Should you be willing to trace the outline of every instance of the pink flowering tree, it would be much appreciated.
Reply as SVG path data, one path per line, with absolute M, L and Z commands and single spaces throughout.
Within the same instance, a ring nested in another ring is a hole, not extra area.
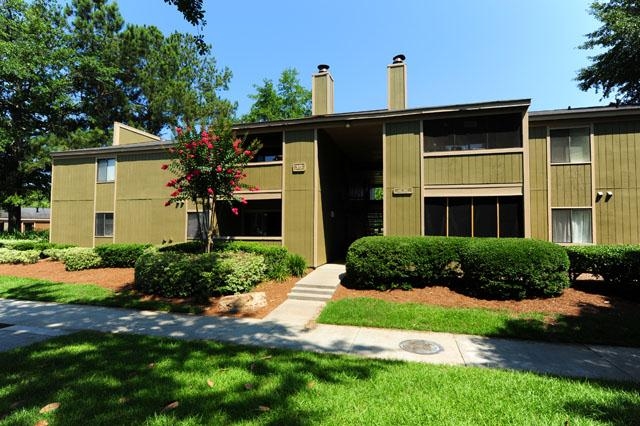
M 216 210 L 222 207 L 230 208 L 233 214 L 238 215 L 237 203 L 246 204 L 247 200 L 236 195 L 236 191 L 247 190 L 254 191 L 259 189 L 241 182 L 245 177 L 244 168 L 260 147 L 258 140 L 247 143 L 238 138 L 225 126 L 219 129 L 201 129 L 189 128 L 185 129 L 177 128 L 177 137 L 175 143 L 169 150 L 172 160 L 169 164 L 163 164 L 162 169 L 171 171 L 175 177 L 167 182 L 166 186 L 174 189 L 164 206 L 181 205 L 186 201 L 193 202 L 197 210 L 202 209 L 203 215 L 198 214 L 198 229 L 201 239 L 206 235 L 208 253 L 211 248 L 213 238 L 219 235 L 219 231 L 216 218 Z

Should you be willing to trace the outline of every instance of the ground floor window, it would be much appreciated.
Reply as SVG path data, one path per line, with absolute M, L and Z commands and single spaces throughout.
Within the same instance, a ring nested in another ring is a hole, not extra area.
M 205 212 L 189 212 L 187 218 L 187 240 L 205 240 L 204 235 L 202 235 L 201 229 L 207 229 L 207 223 L 204 221 L 208 221 L 208 214 Z
M 114 217 L 113 213 L 96 213 L 95 220 L 95 236 L 100 237 L 108 237 L 113 236 L 113 227 Z
M 523 198 L 519 196 L 496 196 L 492 197 L 428 197 L 424 198 L 425 208 L 425 234 L 436 236 L 491 237 L 523 237 Z
M 592 212 L 590 208 L 579 208 L 577 209 L 552 209 L 552 241 L 558 243 L 592 243 Z
M 274 200 L 249 200 L 246 205 L 238 205 L 238 215 L 234 215 L 226 205 L 220 207 L 217 212 L 220 234 L 224 236 L 270 237 L 280 237 L 282 234 L 282 202 L 279 198 Z

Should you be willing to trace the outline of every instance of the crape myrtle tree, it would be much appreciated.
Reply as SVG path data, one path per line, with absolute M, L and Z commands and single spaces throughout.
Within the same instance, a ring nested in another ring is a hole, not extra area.
M 221 204 L 229 208 L 234 215 L 238 215 L 239 211 L 235 203 L 247 204 L 247 200 L 236 195 L 235 191 L 246 190 L 255 191 L 260 188 L 248 185 L 241 180 L 246 177 L 244 169 L 260 147 L 259 141 L 246 142 L 234 135 L 228 123 L 218 124 L 209 128 L 176 128 L 177 135 L 175 143 L 168 151 L 173 161 L 162 165 L 162 169 L 171 171 L 175 177 L 168 181 L 166 186 L 174 189 L 164 206 L 176 205 L 182 206 L 186 200 L 195 204 L 197 213 L 201 209 L 204 214 L 198 214 L 198 236 L 202 239 L 206 235 L 206 248 L 209 253 L 213 240 L 219 233 L 216 216 Z
M 625 104 L 640 104 L 640 0 L 610 0 L 606 2 L 594 1 L 590 7 L 590 13 L 602 23 L 601 27 L 586 35 L 587 40 L 580 48 L 589 50 L 602 49 L 599 53 L 594 56 L 590 57 L 591 64 L 579 71 L 577 78 L 580 89 L 586 91 L 592 88 L 601 92 L 604 99 L 614 94 L 616 101 Z

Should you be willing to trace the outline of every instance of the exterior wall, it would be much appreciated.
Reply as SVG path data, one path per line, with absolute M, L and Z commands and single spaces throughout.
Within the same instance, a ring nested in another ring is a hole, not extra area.
M 523 183 L 522 153 L 517 153 L 493 154 L 483 154 L 435 156 L 429 154 L 424 160 L 424 179 L 426 185 L 441 185 L 446 184 L 451 185 L 480 184 Z
M 53 163 L 51 206 L 52 204 L 51 215 L 50 239 L 52 242 L 67 243 L 89 247 L 93 246 L 94 222 L 94 196 L 96 176 L 96 166 L 95 157 L 88 158 L 56 159 Z
M 640 244 L 640 121 L 626 121 L 594 124 L 595 190 L 603 192 L 603 196 L 595 203 L 596 242 L 604 244 Z M 612 196 L 606 196 L 607 192 L 611 192 Z
M 564 207 L 591 207 L 592 190 L 591 185 L 591 164 L 562 165 L 552 165 L 550 169 L 551 208 Z
M 257 186 L 261 190 L 282 190 L 282 183 L 283 169 L 282 162 L 271 162 L 267 163 L 251 163 L 244 169 L 247 176 L 242 182 L 253 186 Z
M 164 184 L 171 178 L 171 174 L 161 170 L 161 165 L 167 162 L 167 154 L 163 152 L 147 152 L 149 153 L 122 154 L 117 157 L 116 164 L 116 198 L 114 220 L 114 228 L 115 242 L 119 243 L 136 242 L 146 242 L 156 244 L 170 241 L 175 242 L 186 241 L 186 209 L 174 206 L 164 207 L 164 202 L 168 199 L 169 189 Z
M 145 132 L 138 129 L 132 128 L 121 123 L 115 123 L 114 128 L 114 136 L 113 145 L 126 145 L 145 142 L 156 141 L 160 140 L 159 137 Z
M 304 257 L 311 266 L 318 266 L 315 259 L 314 241 L 315 229 L 314 219 L 315 215 L 316 181 L 316 137 L 314 129 L 309 130 L 291 131 L 285 131 L 284 160 L 283 225 L 283 231 L 284 245 L 291 251 Z M 294 172 L 294 165 L 304 165 L 304 171 Z
M 406 64 L 402 63 L 398 64 L 394 64 L 388 65 L 388 110 L 399 110 L 407 108 L 407 96 L 406 73 Z
M 546 127 L 533 127 L 529 129 L 529 158 L 530 180 L 530 207 L 529 207 L 531 227 L 531 237 L 535 239 L 547 240 L 549 235 L 548 185 L 547 146 L 547 131 Z
M 422 203 L 421 160 L 422 156 L 421 131 L 421 122 L 416 120 L 411 122 L 395 122 L 385 123 L 383 142 L 383 162 L 384 210 L 384 235 L 422 235 Z

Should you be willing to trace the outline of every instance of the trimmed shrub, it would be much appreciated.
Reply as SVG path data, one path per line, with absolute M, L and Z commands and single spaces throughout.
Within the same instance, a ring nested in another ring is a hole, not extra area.
M 346 284 L 355 288 L 384 290 L 395 288 L 406 288 L 417 287 L 436 282 L 447 282 L 460 274 L 460 255 L 461 247 L 467 243 L 468 239 L 460 238 L 430 237 L 390 237 L 375 236 L 362 238 L 356 241 L 349 247 L 346 258 Z
M 203 242 L 197 241 L 189 241 L 187 242 L 179 243 L 167 245 L 164 245 L 158 248 L 158 252 L 172 252 L 192 254 L 200 254 L 205 252 L 205 246 Z
M 214 250 L 227 251 L 239 251 L 257 254 L 263 256 L 265 262 L 267 266 L 265 273 L 266 277 L 273 280 L 282 281 L 286 279 L 289 275 L 287 260 L 289 253 L 287 249 L 281 246 L 268 245 L 257 242 L 234 241 L 228 242 L 217 242 L 214 246 Z
M 0 248 L 0 264 L 4 264 L 8 263 L 15 264 L 30 264 L 37 263 L 40 258 L 40 251 L 36 250 L 14 250 L 6 248 Z
M 51 260 L 58 261 L 65 261 L 63 260 L 64 254 L 70 249 L 68 248 L 50 248 L 42 251 L 41 256 L 41 257 L 50 258 Z
M 264 257 L 258 254 L 242 252 L 232 252 L 230 253 L 223 253 L 220 258 L 220 275 L 217 277 L 219 281 L 215 283 L 212 289 L 217 293 L 224 294 L 228 294 L 241 293 L 249 291 L 257 284 L 265 278 L 266 263 Z
M 61 259 L 64 262 L 66 271 L 75 271 L 101 267 L 102 263 L 102 259 L 92 248 L 76 247 L 74 248 L 65 249 Z
M 139 291 L 146 294 L 152 294 L 165 297 L 190 297 L 197 293 L 202 294 L 202 281 L 199 263 L 194 261 L 196 257 L 174 252 L 164 252 L 162 253 L 147 253 L 140 256 L 135 263 L 135 288 Z
M 605 281 L 616 286 L 620 286 L 622 290 L 629 287 L 635 291 L 639 290 L 640 284 L 640 246 L 636 245 L 593 245 L 591 246 L 569 246 L 565 248 L 570 260 L 570 274 L 572 279 L 576 279 L 581 273 L 589 273 L 594 275 L 603 277 Z
M 94 250 L 102 259 L 102 264 L 104 267 L 117 268 L 133 267 L 138 257 L 142 255 L 146 248 L 153 246 L 150 244 L 108 244 L 95 247 Z
M 287 269 L 292 276 L 298 277 L 302 277 L 306 271 L 307 267 L 306 260 L 302 256 L 293 253 L 289 253 L 286 261 L 287 265 Z
M 519 299 L 542 296 L 546 297 L 560 295 L 569 285 L 568 271 L 569 260 L 564 248 L 553 243 L 528 239 L 519 239 L 475 238 L 469 240 L 462 251 L 462 268 L 464 272 L 463 281 L 468 289 L 479 296 L 503 299 Z

